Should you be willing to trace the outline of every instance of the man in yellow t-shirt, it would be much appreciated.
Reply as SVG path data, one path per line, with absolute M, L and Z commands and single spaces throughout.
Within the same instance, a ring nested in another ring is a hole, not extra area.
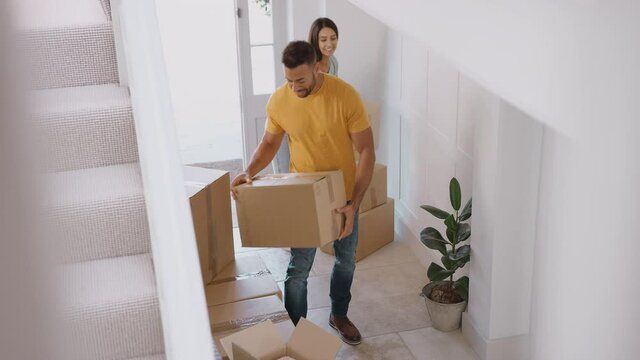
M 339 238 L 333 244 L 336 258 L 331 278 L 330 293 L 332 308 L 329 324 L 336 329 L 345 343 L 355 345 L 361 343 L 361 334 L 347 316 L 351 294 L 350 290 L 355 269 L 355 251 L 358 239 L 358 209 L 372 176 L 375 159 L 372 133 L 366 111 L 359 95 L 354 88 L 339 78 L 320 72 L 314 49 L 309 43 L 302 41 L 290 42 L 283 52 L 282 61 L 287 82 L 273 93 L 268 103 L 266 131 L 246 170 L 232 181 L 232 191 L 235 199 L 235 187 L 243 183 L 250 183 L 252 178 L 271 162 L 280 146 L 284 133 L 288 134 L 291 157 L 290 172 L 311 172 L 337 170 L 343 171 L 348 203 L 345 207 L 335 210 L 345 215 L 345 226 Z M 292 248 L 285 283 L 285 306 L 294 324 L 307 315 L 307 279 L 315 257 L 316 248 Z M 359 154 L 359 161 L 356 167 L 353 150 L 354 145 Z

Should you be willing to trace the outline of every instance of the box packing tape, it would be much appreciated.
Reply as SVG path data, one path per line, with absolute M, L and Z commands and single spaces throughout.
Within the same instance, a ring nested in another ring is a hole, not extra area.
M 228 321 L 222 324 L 215 326 L 211 326 L 214 333 L 231 331 L 240 330 L 250 327 L 267 320 L 270 320 L 275 323 L 288 320 L 290 319 L 287 311 L 283 311 L 273 312 L 275 313 L 263 314 L 239 319 Z
M 267 269 L 259 271 L 240 274 L 239 274 L 235 276 L 235 280 L 240 280 L 250 278 L 264 276 L 273 274 Z

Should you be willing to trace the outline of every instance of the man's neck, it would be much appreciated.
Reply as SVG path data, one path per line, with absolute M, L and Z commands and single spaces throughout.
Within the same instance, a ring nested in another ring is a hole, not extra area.
M 324 74 L 322 73 L 318 73 L 318 77 L 317 80 L 316 85 L 310 94 L 310 95 L 314 95 L 315 94 L 319 91 L 323 84 L 324 80 Z

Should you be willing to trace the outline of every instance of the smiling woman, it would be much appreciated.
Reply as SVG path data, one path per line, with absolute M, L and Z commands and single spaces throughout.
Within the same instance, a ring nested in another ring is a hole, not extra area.
M 334 54 L 337 48 L 339 35 L 337 26 L 330 18 L 317 18 L 312 24 L 309 33 L 308 41 L 312 44 L 316 52 L 317 59 L 320 64 L 320 71 L 337 76 L 338 74 L 338 62 Z

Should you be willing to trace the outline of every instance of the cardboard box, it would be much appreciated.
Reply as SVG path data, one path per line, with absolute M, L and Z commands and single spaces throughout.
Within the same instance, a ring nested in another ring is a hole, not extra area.
M 234 249 L 230 195 L 230 179 L 229 172 L 188 166 L 184 166 L 183 170 L 186 191 L 190 201 L 194 227 L 198 249 L 203 280 L 206 285 L 213 280 L 214 276 L 234 259 Z
M 363 198 L 359 209 L 361 214 L 383 204 L 387 201 L 387 166 L 380 164 L 375 164 L 374 169 L 373 176 L 369 186 Z
M 232 360 L 248 360 L 252 359 L 271 360 L 276 360 L 288 357 L 298 360 L 320 360 L 335 359 L 342 344 L 339 338 L 329 333 L 302 317 L 287 342 L 281 337 L 273 323 L 266 321 L 222 339 L 222 347 Z
M 271 320 L 275 322 L 289 320 L 288 314 L 280 298 L 276 295 L 268 296 L 208 307 L 211 328 L 213 333 L 229 331 L 247 328 L 265 320 Z
M 356 261 L 363 259 L 394 240 L 395 235 L 394 228 L 394 199 L 388 198 L 386 203 L 371 210 L 360 214 L 359 221 L 359 229 L 358 244 L 356 250 Z M 334 255 L 332 242 L 321 248 L 322 251 L 328 254 Z
M 215 284 L 225 282 L 238 280 L 246 278 L 258 277 L 266 275 L 270 275 L 270 273 L 263 261 L 260 257 L 256 255 L 247 256 L 236 258 L 214 277 L 214 280 L 210 283 Z
M 343 225 L 343 215 L 334 213 L 334 210 L 347 204 L 342 171 L 318 173 L 276 174 L 256 178 L 251 185 L 242 185 L 238 187 L 237 212 L 243 247 L 282 247 L 317 248 L 334 240 L 338 237 Z
M 238 330 L 215 333 L 213 336 L 214 340 L 216 355 L 216 359 L 220 358 L 224 360 L 228 360 L 229 357 L 224 349 L 222 345 L 221 340 L 233 334 L 243 330 L 242 328 Z M 281 337 L 284 339 L 289 339 L 293 333 L 295 327 L 290 319 L 284 321 L 278 322 L 274 324 Z
M 281 291 L 272 275 L 268 274 L 264 276 L 246 278 L 233 281 L 219 283 L 206 286 L 205 291 L 207 302 L 207 306 L 213 306 L 272 295 L 278 295 L 279 298 L 282 299 Z

